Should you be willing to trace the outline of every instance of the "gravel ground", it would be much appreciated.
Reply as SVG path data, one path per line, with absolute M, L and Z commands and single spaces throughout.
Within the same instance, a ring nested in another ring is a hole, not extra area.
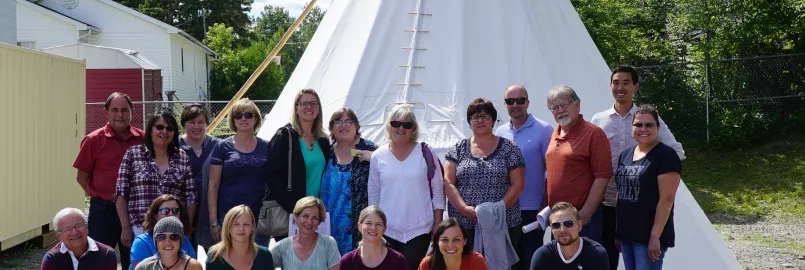
M 725 215 L 719 214 L 710 214 L 709 218 L 719 232 L 722 238 L 744 268 L 748 270 L 761 269 L 800 269 L 805 270 L 805 222 L 801 219 L 781 219 L 777 218 L 765 220 L 757 218 Z M 47 249 L 37 249 L 20 245 L 9 250 L 0 253 L 0 269 L 39 269 L 42 258 Z

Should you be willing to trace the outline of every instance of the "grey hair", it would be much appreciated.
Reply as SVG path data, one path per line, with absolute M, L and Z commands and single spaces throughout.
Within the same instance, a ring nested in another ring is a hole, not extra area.
M 553 101 L 559 98 L 569 98 L 574 104 L 580 100 L 574 89 L 566 85 L 558 85 L 553 87 L 552 87 L 548 94 L 547 99 L 547 105 L 549 109 L 551 108 Z
M 390 114 L 388 119 L 384 125 L 385 127 L 385 135 L 387 140 L 391 141 L 392 137 L 392 130 L 391 121 L 395 119 L 405 119 L 412 122 L 413 124 L 411 139 L 411 142 L 417 142 L 419 133 L 418 130 L 418 123 L 415 114 L 411 105 L 401 105 L 394 108 Z
M 84 223 L 88 223 L 88 218 L 86 214 L 82 211 L 76 208 L 65 208 L 61 210 L 55 215 L 55 216 L 53 220 L 53 225 L 56 231 L 60 229 L 58 225 L 58 221 L 63 218 L 72 214 L 78 215 L 83 219 Z

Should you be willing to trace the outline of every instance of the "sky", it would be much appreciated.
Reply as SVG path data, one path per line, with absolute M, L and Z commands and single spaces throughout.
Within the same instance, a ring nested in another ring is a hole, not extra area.
M 290 12 L 291 17 L 298 17 L 304 9 L 306 3 L 310 2 L 310 0 L 255 0 L 251 7 L 250 16 L 254 17 L 258 16 L 263 9 L 266 5 L 279 6 L 283 7 Z M 319 0 L 316 5 L 325 10 L 329 7 L 329 5 L 335 0 Z

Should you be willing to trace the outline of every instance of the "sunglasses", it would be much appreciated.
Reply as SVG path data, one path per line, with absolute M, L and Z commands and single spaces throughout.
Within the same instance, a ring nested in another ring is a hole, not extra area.
M 566 221 L 560 222 L 555 222 L 551 223 L 551 226 L 553 230 L 559 230 L 563 226 L 568 229 L 572 229 L 575 226 L 576 222 L 577 221 L 567 220 Z
M 174 215 L 176 215 L 180 214 L 181 211 L 180 208 L 160 208 L 158 211 L 158 213 L 163 215 L 167 215 L 172 212 L 173 212 Z
M 413 122 L 407 122 L 395 121 L 391 121 L 390 124 L 393 128 L 398 128 L 401 126 L 405 129 L 412 129 L 413 127 Z
M 522 105 L 526 103 L 527 99 L 528 98 L 522 97 L 518 98 L 507 98 L 504 100 L 507 105 L 512 105 L 516 102 L 517 104 Z
M 182 235 L 170 233 L 172 234 L 159 233 L 161 234 L 157 234 L 155 237 L 158 242 L 162 242 L 169 238 L 171 241 L 176 242 L 180 241 L 181 240 L 181 236 Z
M 653 128 L 657 126 L 657 124 L 655 123 L 633 123 L 633 126 L 637 128 L 643 128 L 645 126 L 647 128 Z
M 243 118 L 247 119 L 251 119 L 254 118 L 254 113 L 250 112 L 238 112 L 233 115 L 234 119 L 239 120 Z
M 153 126 L 159 131 L 166 130 L 169 132 L 173 132 L 175 129 L 173 127 L 161 125 L 162 124 L 158 124 Z

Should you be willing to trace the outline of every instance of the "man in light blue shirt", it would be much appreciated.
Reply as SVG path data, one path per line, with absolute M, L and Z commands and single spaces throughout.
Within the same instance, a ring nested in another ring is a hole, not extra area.
M 514 141 L 522 152 L 525 162 L 524 189 L 519 198 L 523 225 L 537 221 L 537 215 L 541 209 L 545 207 L 546 199 L 545 153 L 554 129 L 546 122 L 535 117 L 527 111 L 530 103 L 526 89 L 521 85 L 516 84 L 508 87 L 504 93 L 504 99 L 508 113 L 510 117 L 510 122 L 503 124 L 495 130 L 495 135 Z M 542 228 L 522 235 L 518 254 L 520 261 L 515 269 L 528 269 L 532 255 L 542 244 L 542 237 L 544 233 Z
M 590 122 L 600 127 L 606 133 L 611 149 L 613 170 L 617 170 L 619 157 L 622 151 L 637 144 L 632 134 L 632 123 L 637 106 L 633 102 L 634 95 L 639 89 L 639 75 L 633 67 L 626 65 L 620 65 L 613 70 L 609 87 L 615 100 L 613 106 L 606 110 L 595 114 Z M 610 269 L 617 269 L 619 253 L 615 245 L 615 232 L 616 222 L 615 215 L 618 189 L 613 176 L 606 188 L 603 204 L 604 223 L 601 244 L 607 251 L 609 257 Z M 675 138 L 664 121 L 660 118 L 659 130 L 657 136 L 662 143 L 674 149 L 681 160 L 684 160 L 685 156 L 681 143 L 677 142 Z

